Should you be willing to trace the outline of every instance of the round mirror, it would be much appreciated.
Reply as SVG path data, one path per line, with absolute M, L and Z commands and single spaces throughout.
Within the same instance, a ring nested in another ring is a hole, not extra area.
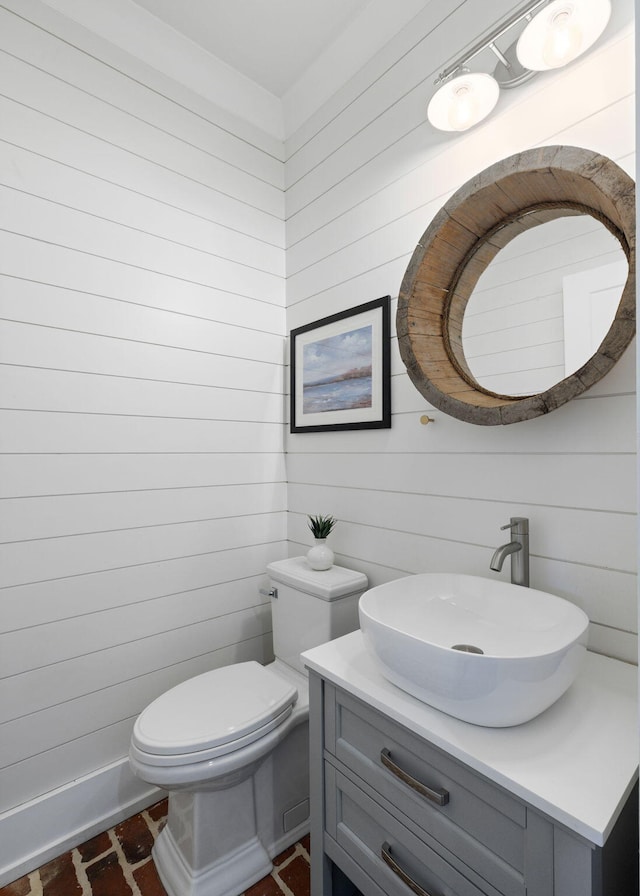
M 462 346 L 469 369 L 479 386 L 493 393 L 516 397 L 528 396 L 545 391 L 579 369 L 594 355 L 612 325 L 628 275 L 628 263 L 620 243 L 602 223 L 588 215 L 576 215 L 539 225 L 517 236 L 499 252 L 481 275 L 465 309 L 462 326 Z
M 609 371 L 635 334 L 635 198 L 633 181 L 610 159 L 576 147 L 551 146 L 533 150 L 509 158 L 485 170 L 459 189 L 438 213 L 415 249 L 399 293 L 397 328 L 401 356 L 414 385 L 436 407 L 462 420 L 485 425 L 513 423 L 545 414 L 585 391 Z M 561 269 L 561 261 L 569 263 L 565 272 L 568 316 L 584 318 L 575 330 L 583 357 L 577 360 L 578 347 L 565 343 L 560 354 L 560 333 L 574 328 L 565 322 L 564 283 L 552 285 L 544 270 Z M 556 322 L 543 324 L 528 297 L 537 292 L 547 296 L 547 309 L 554 305 Z M 535 358 L 536 330 L 526 331 L 523 313 L 537 315 L 539 352 Z M 490 355 L 503 355 L 500 370 L 489 368 Z M 528 366 L 533 369 L 556 368 L 534 377 L 524 373 Z M 586 282 L 594 295 L 580 298 L 580 282 Z M 612 318 L 605 323 L 605 305 L 615 305 Z M 596 276 L 602 280 L 602 302 L 597 298 Z M 587 260 L 586 272 L 579 269 L 579 256 Z M 591 306 L 589 328 L 584 321 L 587 306 Z M 556 341 L 556 353 L 541 346 Z M 501 347 L 497 341 L 500 330 L 507 339 Z M 543 259 L 543 246 L 552 254 Z

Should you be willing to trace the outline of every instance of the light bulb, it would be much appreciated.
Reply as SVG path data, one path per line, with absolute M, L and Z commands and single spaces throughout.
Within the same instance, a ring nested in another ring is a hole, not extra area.
M 572 8 L 564 8 L 557 13 L 549 24 L 548 32 L 542 48 L 542 57 L 549 68 L 555 68 L 563 66 L 580 55 L 583 41 L 583 32 Z
M 605 29 L 611 13 L 611 0 L 554 0 L 531 20 L 519 38 L 516 50 L 518 59 L 522 66 L 532 71 L 542 71 L 563 66 L 574 60 L 592 46 Z
M 499 86 L 493 77 L 485 73 L 474 73 L 464 72 L 460 75 L 445 82 L 431 99 L 427 111 L 428 119 L 434 127 L 446 131 L 463 131 L 478 123 L 486 117 L 496 105 L 499 95 Z
M 448 117 L 451 129 L 458 131 L 467 129 L 473 124 L 478 112 L 477 108 L 478 104 L 473 92 L 468 83 L 463 83 L 456 88 L 452 95 L 452 100 Z

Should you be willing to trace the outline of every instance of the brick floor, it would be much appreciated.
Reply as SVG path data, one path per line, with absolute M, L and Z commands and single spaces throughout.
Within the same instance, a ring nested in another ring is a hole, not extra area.
M 39 869 L 0 889 L 0 896 L 166 896 L 151 857 L 152 846 L 166 821 L 167 801 L 163 800 L 148 809 L 84 843 L 75 849 L 49 862 Z M 248 889 L 245 896 L 309 896 L 309 862 L 310 844 L 308 835 L 298 843 L 286 850 L 274 860 L 274 868 L 271 874 Z

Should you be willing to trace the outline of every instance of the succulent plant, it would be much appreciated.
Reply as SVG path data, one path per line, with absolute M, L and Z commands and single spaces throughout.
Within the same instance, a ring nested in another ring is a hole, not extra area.
M 308 515 L 309 520 L 308 525 L 314 537 L 322 539 L 326 538 L 338 522 L 332 516 L 316 515 L 317 516 Z

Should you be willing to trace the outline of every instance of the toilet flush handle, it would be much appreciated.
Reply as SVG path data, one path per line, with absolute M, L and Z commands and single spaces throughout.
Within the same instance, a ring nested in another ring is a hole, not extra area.
M 268 590 L 262 588 L 258 590 L 260 594 L 271 598 L 278 599 L 278 589 L 274 587 Z

